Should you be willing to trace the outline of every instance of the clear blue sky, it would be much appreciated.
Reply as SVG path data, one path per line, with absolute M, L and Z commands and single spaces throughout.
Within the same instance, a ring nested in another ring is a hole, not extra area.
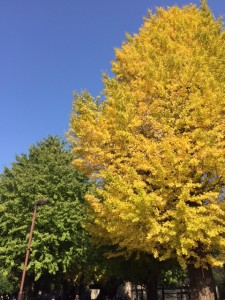
M 9 166 L 15 159 L 15 155 L 27 152 L 29 146 L 46 137 L 50 134 L 63 136 L 67 132 L 72 105 L 73 91 L 80 91 L 85 89 L 95 96 L 99 94 L 102 88 L 102 71 L 110 72 L 110 63 L 114 57 L 114 47 L 120 47 L 125 38 L 125 33 L 136 34 L 143 21 L 143 17 L 147 15 L 148 8 L 153 10 L 157 6 L 171 6 L 176 4 L 180 6 L 191 3 L 199 5 L 200 1 L 169 0 L 37 0 L 0 0 L 0 102 L 1 106 L 0 113 L 0 173 L 4 166 Z M 208 4 L 216 17 L 225 14 L 225 0 L 209 0 Z

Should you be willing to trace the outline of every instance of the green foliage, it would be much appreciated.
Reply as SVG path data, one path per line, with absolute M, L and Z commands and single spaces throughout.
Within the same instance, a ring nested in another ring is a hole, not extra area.
M 178 263 L 174 260 L 168 260 L 163 264 L 162 271 L 159 278 L 159 282 L 161 286 L 171 287 L 171 288 L 179 286 L 183 286 L 188 284 L 188 279 L 187 270 L 183 270 Z
M 14 288 L 14 286 L 10 279 L 10 278 L 5 275 L 3 270 L 1 268 L 0 271 L 0 293 L 9 293 L 13 292 Z
M 32 217 L 33 210 L 35 201 L 45 198 L 49 199 L 51 205 L 47 205 L 38 207 L 28 267 L 28 274 L 35 274 L 36 280 L 45 272 L 53 274 L 60 274 L 68 272 L 75 264 L 77 273 L 82 263 L 86 261 L 87 257 L 87 236 L 82 226 L 82 222 L 86 217 L 83 205 L 83 198 L 89 185 L 87 179 L 79 172 L 71 166 L 71 155 L 70 150 L 64 141 L 61 141 L 59 137 L 54 137 L 50 136 L 29 148 L 29 153 L 20 155 L 16 157 L 16 161 L 12 163 L 11 168 L 5 168 L 3 173 L 0 176 L 0 206 L 4 208 L 3 213 L 0 214 L 0 264 L 8 273 L 21 274 Z

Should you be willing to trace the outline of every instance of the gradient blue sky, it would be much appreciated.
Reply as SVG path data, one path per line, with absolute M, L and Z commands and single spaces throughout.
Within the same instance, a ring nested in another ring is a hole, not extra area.
M 136 34 L 143 21 L 143 17 L 147 15 L 148 8 L 153 10 L 157 6 L 171 6 L 176 4 L 180 6 L 192 3 L 199 5 L 201 1 L 168 0 L 22 0 L 0 0 L 0 102 L 1 106 L 0 113 L 0 173 L 4 166 L 9 166 L 15 159 L 16 154 L 26 153 L 29 146 L 45 138 L 49 134 L 63 136 L 67 132 L 72 105 L 73 91 L 87 90 L 94 96 L 98 95 L 102 89 L 102 71 L 110 72 L 110 63 L 114 57 L 114 47 L 120 47 L 125 38 L 125 33 Z M 216 17 L 225 14 L 225 0 L 209 0 L 208 4 Z

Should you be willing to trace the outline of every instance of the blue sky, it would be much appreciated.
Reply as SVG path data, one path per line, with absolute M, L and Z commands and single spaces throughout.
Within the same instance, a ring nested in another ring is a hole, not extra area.
M 73 91 L 88 90 L 93 96 L 97 96 L 102 89 L 102 72 L 110 72 L 110 63 L 114 57 L 114 47 L 120 47 L 125 38 L 125 33 L 136 34 L 143 21 L 143 17 L 147 15 L 148 8 L 153 10 L 157 6 L 171 6 L 176 4 L 180 6 L 192 3 L 199 5 L 201 1 L 168 0 L 36 0 L 0 0 L 0 113 L 0 173 L 4 166 L 9 166 L 15 159 L 15 154 L 27 153 L 28 147 L 48 136 L 57 134 L 63 138 L 68 129 L 70 113 L 72 109 Z M 216 17 L 225 14 L 225 0 L 209 0 L 208 4 Z

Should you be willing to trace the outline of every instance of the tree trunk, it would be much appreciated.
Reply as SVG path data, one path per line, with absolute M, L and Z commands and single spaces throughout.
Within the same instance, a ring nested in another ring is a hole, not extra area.
M 148 280 L 146 284 L 147 300 L 158 300 L 157 289 L 157 275 L 151 274 L 154 276 L 149 276 Z
M 213 280 L 212 271 L 210 267 L 208 267 L 208 269 L 199 268 L 195 268 L 193 264 L 189 264 L 188 267 L 188 271 L 190 283 L 191 300 L 216 300 L 216 295 L 215 288 Z

